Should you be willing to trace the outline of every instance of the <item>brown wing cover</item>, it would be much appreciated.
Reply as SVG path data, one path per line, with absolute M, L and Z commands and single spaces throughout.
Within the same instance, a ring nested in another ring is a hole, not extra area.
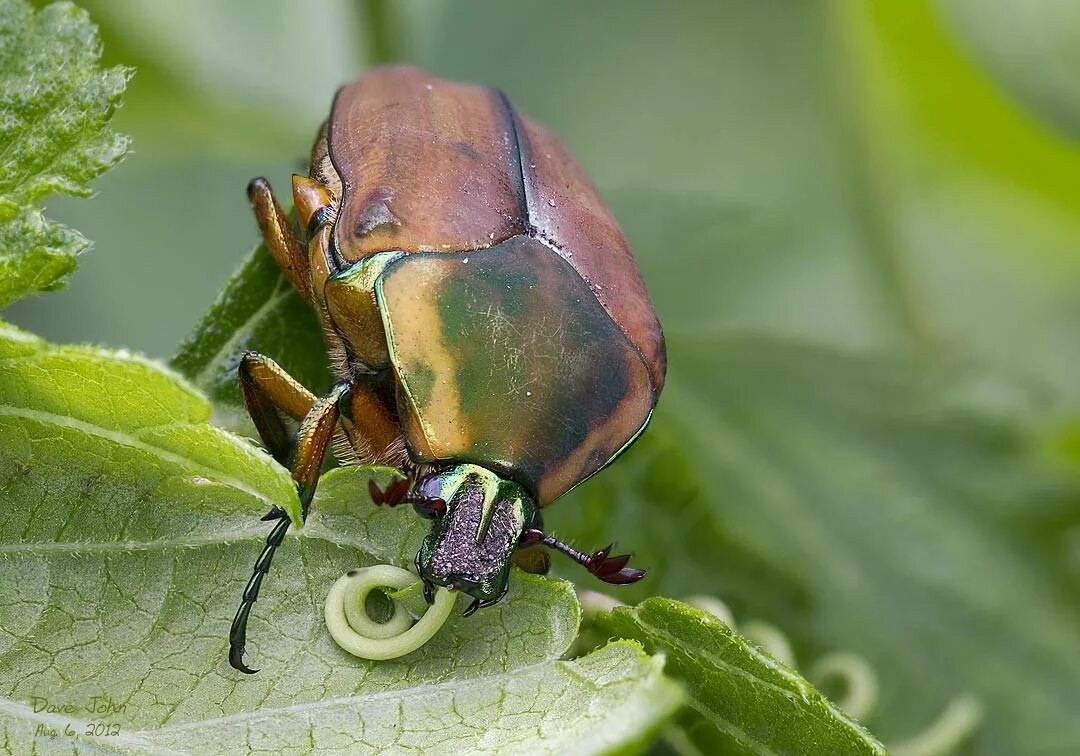
M 663 333 L 630 248 L 618 225 L 597 191 L 578 163 L 551 133 L 517 113 L 516 124 L 531 234 L 547 242 L 580 273 L 598 300 L 642 354 L 649 369 L 657 397 L 663 386 L 666 370 L 666 354 Z
M 663 334 L 631 251 L 617 223 L 581 167 L 551 133 L 514 111 L 500 93 L 484 87 L 446 82 L 411 66 L 392 66 L 375 70 L 338 91 L 327 127 L 331 161 L 341 180 L 343 195 L 335 235 L 339 254 L 349 263 L 385 250 L 458 252 L 486 248 L 520 233 L 544 240 L 578 271 L 604 308 L 645 358 L 657 396 L 664 384 L 666 361 Z
M 384 250 L 456 252 L 484 248 L 526 231 L 525 210 L 517 148 L 513 138 L 513 117 L 500 93 L 486 88 L 447 82 L 405 65 L 377 69 L 338 91 L 327 127 L 330 158 L 343 183 L 343 196 L 335 232 L 339 254 L 350 263 Z

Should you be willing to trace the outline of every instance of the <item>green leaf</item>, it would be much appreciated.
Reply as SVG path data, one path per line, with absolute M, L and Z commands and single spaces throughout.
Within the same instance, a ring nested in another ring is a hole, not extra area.
M 75 256 L 86 249 L 90 243 L 77 232 L 45 219 L 37 205 L 48 196 L 59 193 L 88 197 L 90 181 L 123 158 L 129 140 L 113 132 L 108 125 L 132 71 L 119 67 L 103 69 L 97 64 L 102 50 L 96 30 L 83 11 L 68 3 L 57 3 L 35 12 L 24 0 L 0 0 L 0 110 L 4 113 L 0 129 L 0 309 L 28 293 L 53 290 L 63 285 L 63 278 L 76 268 Z
M 7 506 L 8 537 L 29 542 L 49 541 L 74 547 L 100 530 L 97 521 L 106 511 L 127 512 L 123 530 L 110 536 L 137 543 L 170 534 L 195 538 L 214 537 L 202 518 L 209 514 L 250 515 L 276 505 L 293 508 L 297 499 L 290 475 L 256 446 L 208 424 L 210 405 L 190 384 L 149 360 L 121 352 L 111 352 L 88 347 L 55 347 L 11 326 L 0 323 L 0 458 L 0 478 Z
M 361 662 L 337 648 L 324 628 L 320 606 L 332 581 L 350 568 L 385 562 L 408 566 L 427 527 L 419 518 L 373 506 L 365 495 L 367 479 L 387 472 L 353 467 L 327 475 L 320 486 L 308 524 L 280 552 L 249 624 L 249 658 L 264 669 L 255 677 L 240 676 L 226 664 L 228 627 L 268 527 L 256 517 L 270 505 L 289 506 L 296 497 L 288 474 L 252 445 L 206 424 L 210 405 L 183 381 L 144 359 L 95 349 L 54 347 L 6 325 L 0 335 L 0 490 L 7 505 L 0 529 L 0 728 L 8 746 L 18 752 L 52 743 L 37 728 L 84 731 L 89 720 L 118 723 L 119 737 L 76 737 L 76 745 L 227 753 L 246 746 L 290 750 L 305 747 L 376 751 L 394 748 L 518 750 L 535 746 L 539 737 L 556 749 L 594 752 L 643 742 L 679 704 L 679 690 L 662 675 L 663 658 L 646 656 L 633 642 L 616 642 L 580 660 L 559 661 L 577 633 L 580 609 L 568 583 L 515 574 L 509 601 L 471 619 L 457 615 L 421 650 L 393 662 Z M 98 718 L 80 710 L 94 695 L 124 708 Z M 74 714 L 35 710 L 50 705 L 80 707 Z
M 725 623 L 707 613 L 675 600 L 652 598 L 635 607 L 620 607 L 600 614 L 592 621 L 599 633 L 639 640 L 649 652 L 666 654 L 668 673 L 683 682 L 689 694 L 689 711 L 681 718 L 686 734 L 701 753 L 885 754 L 885 750 L 872 736 L 828 701 L 798 674 L 741 637 Z
M 945 2 L 937 1 L 940 14 L 949 21 L 953 32 L 990 71 L 1010 93 L 1040 115 L 1075 138 L 1080 137 L 1080 89 L 1076 84 L 1076 72 L 1080 66 L 1080 11 L 1071 0 L 1046 0 L 1037 3 L 1019 2 L 1015 0 L 958 0 Z
M 290 374 L 315 393 L 325 392 L 331 384 L 328 359 L 314 313 L 283 276 L 265 247 L 260 244 L 227 283 L 215 303 L 181 345 L 171 362 L 172 367 L 186 376 L 210 397 L 218 411 L 216 420 L 228 427 L 248 430 L 250 423 L 244 410 L 237 379 L 236 368 L 243 353 L 250 350 L 262 352 L 274 358 Z

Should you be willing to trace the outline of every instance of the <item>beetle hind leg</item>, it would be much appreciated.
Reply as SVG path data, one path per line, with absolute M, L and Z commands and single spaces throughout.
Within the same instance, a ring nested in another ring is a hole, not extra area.
M 302 507 L 302 518 L 305 519 L 320 475 L 324 458 L 340 416 L 340 405 L 348 400 L 349 384 L 342 383 L 335 386 L 327 396 L 315 402 L 299 427 L 289 465 Z M 262 582 L 269 571 L 274 554 L 283 541 L 292 521 L 288 517 L 281 516 L 266 540 L 265 545 L 254 565 L 252 575 L 244 591 L 230 630 L 230 664 L 239 671 L 250 675 L 257 671 L 250 668 L 243 661 L 246 642 L 247 624 L 251 610 L 258 597 Z

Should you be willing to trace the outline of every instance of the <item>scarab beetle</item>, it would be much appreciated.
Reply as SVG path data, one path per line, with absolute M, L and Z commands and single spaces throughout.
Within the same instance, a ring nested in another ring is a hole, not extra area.
M 548 569 L 543 546 L 563 552 L 608 584 L 632 583 L 645 575 L 605 548 L 586 555 L 543 533 L 539 510 L 606 466 L 631 444 L 647 425 L 665 379 L 666 359 L 662 331 L 625 237 L 581 168 L 552 135 L 516 111 L 501 92 L 488 88 L 445 82 L 409 66 L 377 69 L 339 90 L 312 149 L 309 176 L 293 176 L 292 197 L 303 234 L 295 234 L 265 179 L 253 179 L 247 190 L 263 238 L 277 264 L 318 315 L 337 382 L 325 397 L 315 397 L 266 356 L 247 352 L 239 363 L 243 398 L 263 442 L 277 461 L 290 467 L 306 517 L 328 445 L 346 460 L 397 465 L 405 476 L 384 490 L 370 483 L 371 498 L 379 505 L 410 504 L 433 523 L 415 559 L 429 601 L 435 585 L 456 588 L 474 597 L 465 614 L 498 601 L 506 593 L 511 561 L 535 573 Z M 263 518 L 276 520 L 232 624 L 230 664 L 251 673 L 243 661 L 247 620 L 273 556 L 291 522 L 277 507 Z M 300 422 L 295 435 L 287 432 L 283 414 Z

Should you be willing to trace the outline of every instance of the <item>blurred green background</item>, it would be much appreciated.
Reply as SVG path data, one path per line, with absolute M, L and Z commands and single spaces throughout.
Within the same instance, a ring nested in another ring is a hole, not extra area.
M 1013 17 L 1001 29 L 995 19 L 1021 2 L 745 2 L 671 4 L 560 2 L 396 3 L 389 9 L 390 53 L 447 77 L 491 83 L 505 90 L 519 107 L 558 133 L 609 197 L 635 245 L 668 329 L 760 329 L 854 347 L 914 347 L 940 356 L 973 355 L 1038 377 L 1080 401 L 1076 341 L 1080 316 L 1080 153 L 1077 78 L 1063 75 L 1056 99 L 1053 74 L 1079 55 L 1075 4 L 1069 18 Z M 9 317 L 57 341 L 96 341 L 168 356 L 257 237 L 243 191 L 250 177 L 267 174 L 280 189 L 303 162 L 337 85 L 364 70 L 373 54 L 363 4 L 327 1 L 311 7 L 286 2 L 162 3 L 111 0 L 85 3 L 103 30 L 107 60 L 138 67 L 116 127 L 134 137 L 134 152 L 123 167 L 102 179 L 94 202 L 55 201 L 50 211 L 97 242 L 67 292 L 19 304 Z M 653 194 L 679 197 L 662 239 L 636 239 L 636 215 L 649 212 Z M 689 237 L 707 236 L 716 254 L 687 266 L 679 251 Z
M 1080 747 L 1080 501 L 1075 486 L 1080 447 L 1080 5 L 1069 1 L 969 0 L 619 2 L 245 2 L 82 1 L 102 28 L 107 61 L 138 67 L 115 127 L 133 136 L 134 154 L 97 183 L 100 195 L 91 201 L 54 200 L 49 211 L 96 242 L 66 291 L 17 303 L 5 316 L 57 342 L 92 341 L 170 357 L 257 239 L 243 187 L 255 175 L 267 175 L 284 196 L 338 87 L 377 60 L 406 59 L 444 77 L 495 84 L 521 109 L 559 134 L 602 189 L 634 246 L 671 344 L 670 381 L 653 430 L 627 460 L 574 495 L 591 506 L 558 505 L 552 519 L 574 534 L 617 534 L 660 568 L 651 590 L 677 596 L 708 591 L 789 631 L 801 658 L 842 647 L 869 658 L 882 680 L 882 708 L 867 722 L 887 743 L 910 737 L 960 694 L 972 694 L 990 714 L 965 748 L 981 753 L 1076 753 Z

